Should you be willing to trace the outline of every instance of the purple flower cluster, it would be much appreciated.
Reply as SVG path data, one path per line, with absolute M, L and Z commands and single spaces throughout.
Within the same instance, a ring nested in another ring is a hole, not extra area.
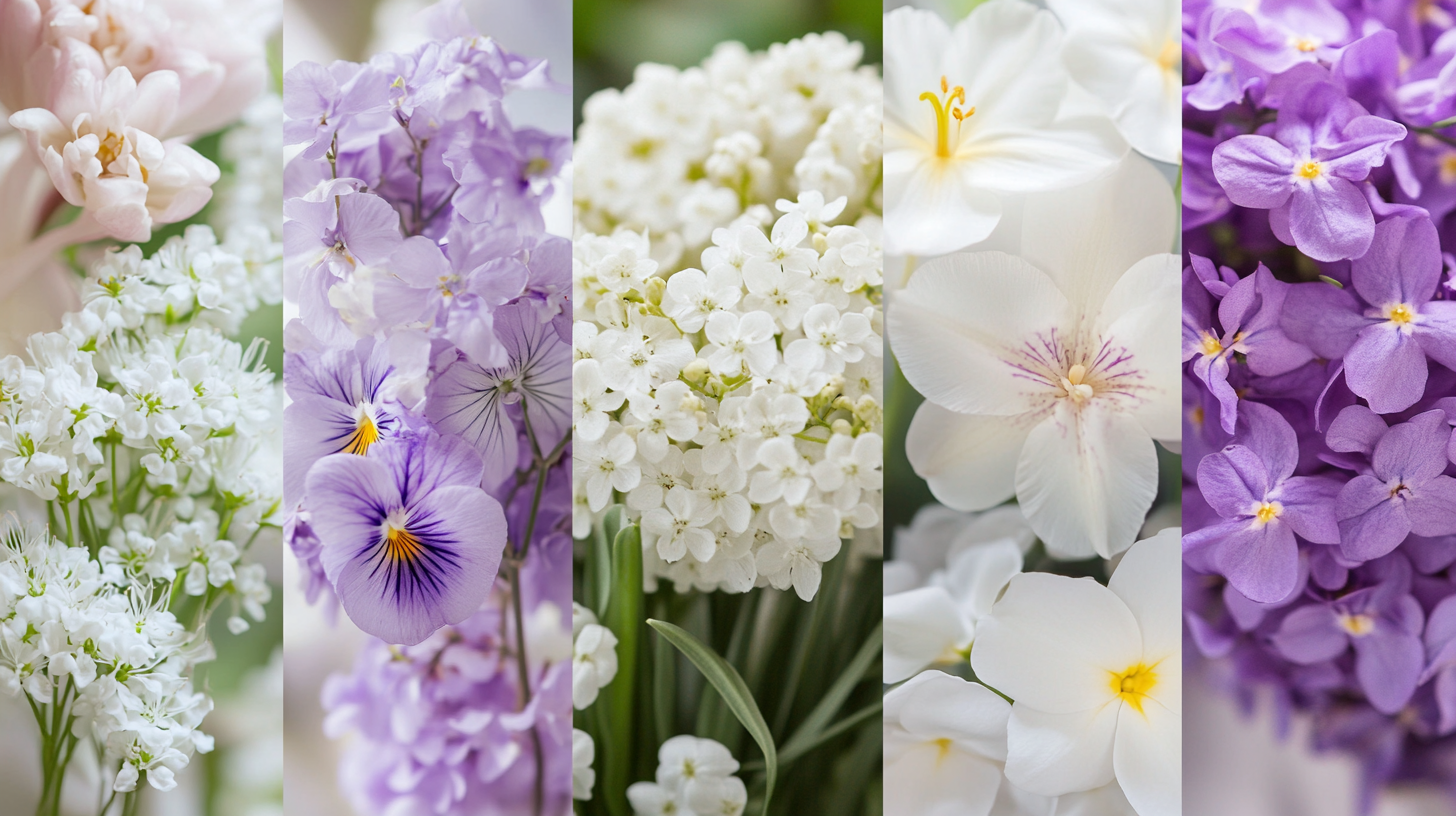
M 546 233 L 541 209 L 570 150 L 567 138 L 512 125 L 503 102 L 514 89 L 556 89 L 543 62 L 513 55 L 472 28 L 457 0 L 447 0 L 425 12 L 433 39 L 410 53 L 380 54 L 366 63 L 299 64 L 284 76 L 285 141 L 298 147 L 285 172 L 285 272 L 299 316 L 286 329 L 285 497 L 289 543 L 305 570 L 308 598 L 340 606 L 356 626 L 381 640 L 363 653 L 353 676 L 335 679 L 327 696 L 336 718 L 363 732 L 357 755 L 343 769 L 345 786 L 374 812 L 478 813 L 561 812 L 569 785 L 570 707 L 567 621 L 570 587 L 570 242 Z
M 1190 653 L 1220 660 L 1233 692 L 1250 703 L 1258 690 L 1272 690 L 1284 721 L 1295 710 L 1314 716 L 1317 748 L 1352 752 L 1362 761 L 1364 808 L 1383 786 L 1399 781 L 1436 782 L 1456 793 L 1456 348 L 1456 214 L 1456 1 L 1263 0 L 1240 8 L 1214 2 L 1184 3 L 1184 185 L 1184 495 L 1185 614 Z

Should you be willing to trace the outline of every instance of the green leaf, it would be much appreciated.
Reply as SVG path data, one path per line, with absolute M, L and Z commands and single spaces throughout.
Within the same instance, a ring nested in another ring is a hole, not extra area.
M 670 642 L 692 662 L 714 688 L 759 746 L 764 756 L 766 783 L 762 813 L 767 814 L 777 775 L 778 763 L 775 743 L 762 714 L 742 678 L 731 664 L 684 630 L 668 622 L 649 619 L 646 623 Z
M 803 753 L 803 744 L 815 742 L 821 731 L 827 727 L 857 685 L 864 680 L 866 671 L 880 655 L 883 637 L 881 624 L 876 626 L 870 636 L 860 648 L 851 662 L 840 675 L 803 722 L 784 744 L 783 753 Z
M 784 748 L 778 755 L 778 760 L 781 767 L 786 766 L 821 745 L 843 734 L 882 711 L 883 703 L 881 699 L 848 716 L 822 731 L 811 740 L 807 740 L 795 745 L 786 744 Z M 758 760 L 741 765 L 745 773 L 757 772 L 763 769 L 763 763 Z
M 608 509 L 601 526 L 594 533 L 591 540 L 591 550 L 588 561 L 588 579 L 591 592 L 593 609 L 599 619 L 605 616 L 611 596 L 612 580 L 612 554 L 611 549 L 625 521 L 625 508 L 621 505 L 615 505 Z
M 625 792 L 629 782 L 633 738 L 638 735 L 633 723 L 639 636 L 641 631 L 643 592 L 641 533 L 638 526 L 632 525 L 618 531 L 613 541 L 610 598 L 600 619 L 617 637 L 618 673 L 603 691 L 597 705 L 604 705 L 604 718 L 613 738 L 611 745 L 597 747 L 603 762 L 603 793 L 613 816 L 628 816 Z

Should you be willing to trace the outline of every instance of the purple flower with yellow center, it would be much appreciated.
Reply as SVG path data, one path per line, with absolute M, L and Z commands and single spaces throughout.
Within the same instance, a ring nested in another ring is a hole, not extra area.
M 1352 291 L 1318 283 L 1295 285 L 1290 293 L 1282 322 L 1285 331 L 1306 343 L 1320 357 L 1343 360 L 1345 377 L 1351 391 L 1368 402 L 1375 413 L 1386 414 L 1408 409 L 1425 394 L 1428 376 L 1428 357 L 1450 368 L 1456 368 L 1456 302 L 1431 300 L 1439 286 L 1443 263 L 1435 225 L 1426 217 L 1389 218 L 1378 226 L 1369 252 L 1351 263 Z
M 1342 553 L 1348 558 L 1362 562 L 1391 552 L 1411 534 L 1430 537 L 1456 533 L 1456 479 L 1443 475 L 1448 462 L 1447 451 L 1452 433 L 1444 412 L 1438 409 L 1421 413 L 1407 422 L 1389 428 L 1373 446 L 1370 472 L 1356 476 L 1341 489 L 1335 505 Z
M 322 564 L 348 616 L 364 631 L 392 644 L 417 644 L 443 626 L 461 622 L 478 610 L 493 585 L 506 544 L 506 521 L 500 504 L 480 487 L 484 464 L 469 444 L 460 439 L 427 433 L 410 433 L 374 444 L 367 456 L 338 453 L 319 460 L 308 474 L 307 489 L 312 529 L 323 544 Z
M 1330 261 L 1361 257 L 1369 247 L 1374 233 L 1374 219 L 1370 204 L 1357 185 L 1366 180 L 1373 168 L 1381 166 L 1391 145 L 1406 137 L 1405 126 L 1370 114 L 1332 83 L 1316 81 L 1298 87 L 1285 96 L 1272 131 L 1273 136 L 1250 134 L 1234 137 L 1215 148 L 1212 159 L 1213 174 L 1235 205 L 1269 210 L 1270 227 L 1278 238 L 1317 260 Z
M 1184 550 L 1223 574 L 1237 591 L 1256 603 L 1275 603 L 1288 597 L 1298 586 L 1300 561 L 1296 534 L 1314 543 L 1335 544 L 1340 534 L 1333 521 L 1332 503 L 1340 485 L 1323 477 L 1292 476 L 1298 461 L 1298 439 L 1293 427 L 1274 409 L 1253 401 L 1243 406 L 1234 443 L 1204 458 L 1198 466 L 1198 484 L 1205 499 L 1224 521 L 1189 533 L 1184 538 Z
M 1411 572 L 1408 561 L 1394 555 L 1390 561 L 1380 565 L 1383 576 L 1377 584 L 1358 589 L 1329 602 L 1318 602 L 1301 606 L 1285 617 L 1273 638 L 1273 645 L 1288 659 L 1304 666 L 1334 660 L 1354 648 L 1356 678 L 1374 708 L 1385 714 L 1397 714 L 1412 698 L 1425 665 L 1425 651 L 1421 637 L 1425 617 L 1419 602 L 1410 594 Z
M 292 401 L 285 410 L 284 433 L 284 502 L 291 508 L 302 500 L 307 472 L 319 458 L 335 453 L 366 454 L 373 444 L 400 431 L 402 408 L 388 393 L 392 372 L 384 345 L 366 337 L 352 348 L 289 352 L 285 357 L 285 386 Z

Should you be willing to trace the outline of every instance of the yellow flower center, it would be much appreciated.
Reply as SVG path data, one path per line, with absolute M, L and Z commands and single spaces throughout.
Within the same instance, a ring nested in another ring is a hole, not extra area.
M 384 545 L 386 558 L 390 561 L 396 563 L 411 563 L 418 559 L 424 549 L 420 540 L 416 537 L 398 521 L 391 517 L 385 524 Z
M 949 755 L 951 751 L 953 743 L 949 738 L 939 738 L 933 741 L 938 750 L 937 757 L 937 763 L 943 762 Z
M 1140 662 L 1121 672 L 1110 672 L 1110 686 L 1115 694 L 1140 714 L 1143 713 L 1143 700 L 1157 684 L 1158 678 L 1156 671 L 1156 664 L 1152 667 Z
M 1392 323 L 1398 326 L 1402 326 L 1411 323 L 1415 316 L 1411 307 L 1406 304 L 1402 303 L 1387 307 L 1386 312 L 1387 319 Z
M 341 452 L 362 455 L 366 454 L 370 446 L 379 440 L 380 436 L 378 428 L 366 406 L 360 406 L 354 431 L 346 439 Z
M 1304 163 L 1297 168 L 1296 174 L 1300 177 L 1305 179 L 1312 180 L 1320 176 L 1323 171 L 1321 163 L 1317 161 L 1311 160 Z
M 1375 621 L 1371 616 L 1363 614 L 1340 614 L 1337 618 L 1338 624 L 1349 634 L 1356 637 L 1362 637 L 1371 633 L 1375 627 Z
M 1157 63 L 1163 71 L 1178 71 L 1181 67 L 1181 48 L 1180 43 L 1172 38 L 1168 38 L 1163 45 L 1161 50 L 1157 57 Z
M 1204 331 L 1202 334 L 1201 346 L 1203 354 L 1207 356 L 1215 355 L 1223 351 L 1223 347 L 1220 341 L 1210 332 Z
M 1305 53 L 1311 53 L 1317 50 L 1321 44 L 1316 38 L 1305 36 L 1307 37 L 1295 37 L 1290 39 L 1290 44 L 1299 51 Z
M 1456 151 L 1445 154 L 1439 161 L 1439 177 L 1442 183 L 1446 185 L 1456 185 Z
M 1263 502 L 1258 505 L 1255 511 L 1255 518 L 1260 525 L 1265 525 L 1279 517 L 1282 512 L 1282 505 L 1277 502 Z
M 930 102 L 934 110 L 937 124 L 937 140 L 936 155 L 942 158 L 949 158 L 952 154 L 950 147 L 950 119 L 955 118 L 957 125 L 957 137 L 962 122 L 977 112 L 974 107 L 963 108 L 951 104 L 958 101 L 962 105 L 967 105 L 963 86 L 950 86 L 946 77 L 942 75 L 940 83 L 940 94 L 930 91 L 923 92 L 918 99 Z
M 1074 364 L 1068 370 L 1066 374 L 1062 379 L 1061 385 L 1067 396 L 1079 404 L 1091 398 L 1094 394 L 1094 390 L 1091 384 L 1086 382 L 1087 368 L 1081 364 Z

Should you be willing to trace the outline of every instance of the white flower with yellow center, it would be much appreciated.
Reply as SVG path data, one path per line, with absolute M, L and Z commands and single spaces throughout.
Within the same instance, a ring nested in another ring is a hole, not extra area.
M 1130 548 L 1106 587 L 1088 578 L 1077 579 L 1046 573 L 1027 573 L 1015 576 L 979 630 L 970 658 L 978 679 L 1013 699 L 1007 727 L 1006 777 L 1017 786 L 1047 797 L 1104 787 L 1115 779 L 1139 816 L 1176 816 L 1181 813 L 1181 531 L 1172 527 Z
M 1067 36 L 1063 59 L 1075 81 L 1103 101 L 1123 137 L 1139 152 L 1159 162 L 1178 163 L 1181 155 L 1182 123 L 1181 17 L 1179 0 L 1049 0 L 1049 5 L 1066 26 Z
M 1108 118 L 1073 114 L 1066 103 L 1069 80 L 1061 61 L 1062 30 L 1053 15 L 1020 0 L 992 0 L 979 6 L 953 29 L 934 12 L 901 8 L 884 16 L 885 66 L 885 251 L 892 255 L 940 255 L 986 239 L 1001 218 L 1003 194 L 1061 189 L 1090 179 L 1108 169 L 1127 149 Z
M 961 511 L 983 511 L 1017 495 L 1022 512 L 1052 554 L 1063 558 L 1110 557 L 1132 544 L 1156 493 L 1158 466 L 1153 439 L 1170 445 L 1180 437 L 1181 386 L 1178 353 L 1181 290 L 1178 257 L 1167 252 L 1175 235 L 1176 213 L 1168 184 L 1146 159 L 1131 154 L 1115 173 L 1069 191 L 1025 197 L 1020 257 L 998 252 L 961 253 L 932 261 L 919 268 L 888 309 L 889 342 L 909 382 L 925 397 L 906 436 L 908 458 L 942 503 Z

